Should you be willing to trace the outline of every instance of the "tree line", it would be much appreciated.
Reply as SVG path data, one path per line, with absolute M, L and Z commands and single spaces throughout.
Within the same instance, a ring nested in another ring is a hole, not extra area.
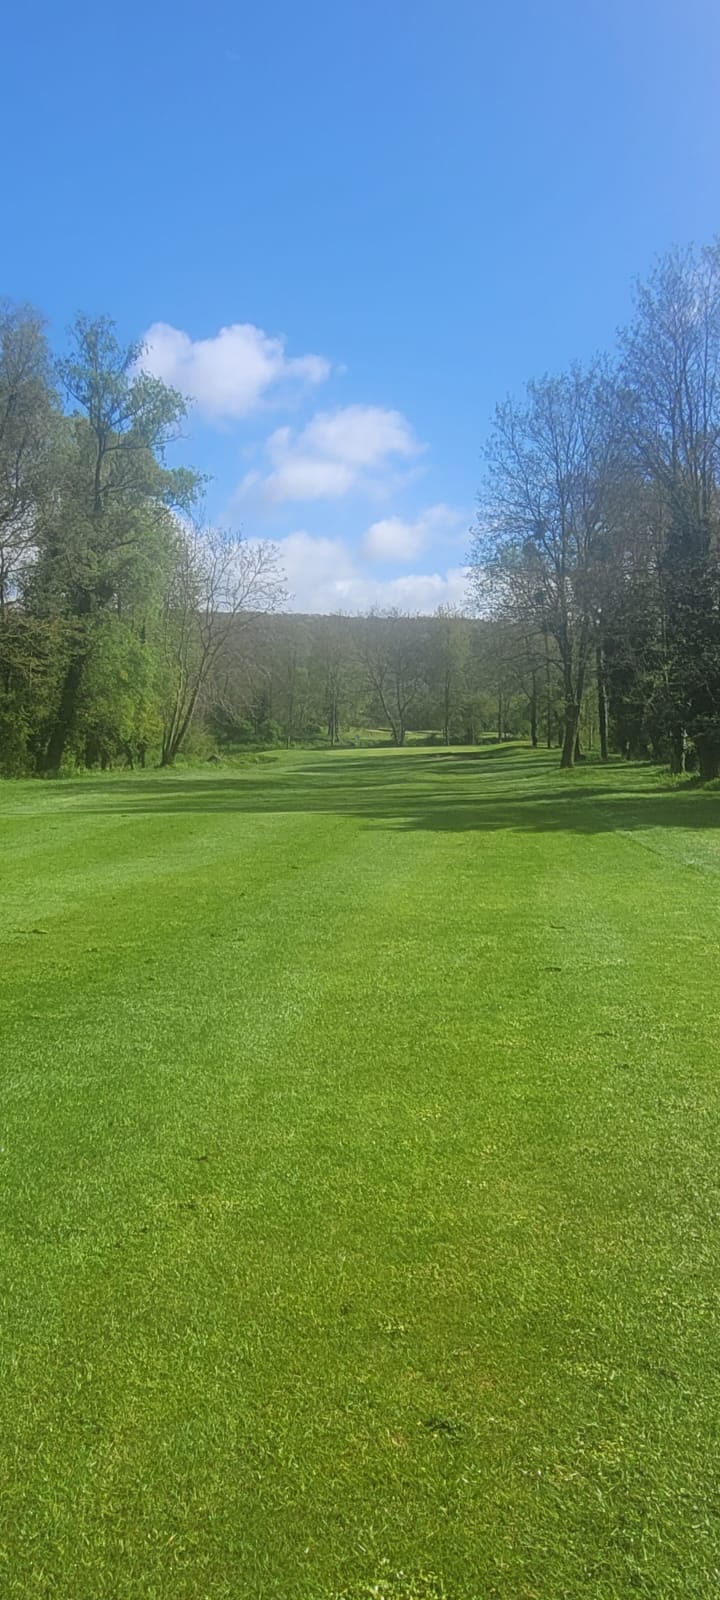
M 636 287 L 632 322 L 620 333 L 614 354 L 529 383 L 522 400 L 509 399 L 497 407 L 488 447 L 473 550 L 475 595 L 493 614 L 550 641 L 561 684 L 563 711 L 562 766 L 574 765 L 583 709 L 593 697 L 602 755 L 613 748 L 627 755 L 652 755 L 678 771 L 695 764 L 705 780 L 720 775 L 720 242 L 702 249 L 674 250 L 658 261 L 648 279 Z
M 469 568 L 469 614 L 445 606 L 431 618 L 376 612 L 364 617 L 304 617 L 285 613 L 285 583 L 273 545 L 205 524 L 202 475 L 167 464 L 168 449 L 181 433 L 187 400 L 142 369 L 142 347 L 121 344 L 111 319 L 77 317 L 64 356 L 51 353 L 42 317 L 31 306 L 0 305 L 0 774 L 56 774 L 73 768 L 174 762 L 180 752 L 381 737 L 402 746 L 410 732 L 450 743 L 519 736 L 559 747 L 562 766 L 571 767 L 587 747 L 667 761 L 678 772 L 695 765 L 704 779 L 720 776 L 720 244 L 666 254 L 635 292 L 633 316 L 612 354 L 529 383 L 523 396 L 498 405 L 489 437 Z
M 410 616 L 394 610 L 360 615 L 303 616 L 284 613 L 257 617 L 251 629 L 233 634 L 206 686 L 203 724 L 217 746 L 319 744 L 335 747 L 343 743 L 376 740 L 402 746 L 410 734 L 438 744 L 472 744 L 486 738 L 532 737 L 534 743 L 559 741 L 562 727 L 562 700 L 554 655 L 547 698 L 543 640 L 530 641 L 522 628 L 503 619 L 474 618 L 446 605 L 431 616 Z
M 143 372 L 140 345 L 123 346 L 110 319 L 76 318 L 66 355 L 53 358 L 41 317 L 31 306 L 0 307 L 0 773 L 54 775 L 77 768 L 174 762 L 180 752 L 321 741 L 333 746 L 350 739 L 383 737 L 400 746 L 412 730 L 445 741 L 473 741 L 492 728 L 501 737 L 537 730 L 538 674 L 523 642 L 526 628 L 512 619 L 472 618 L 442 606 L 433 619 L 381 612 L 364 617 L 301 617 L 283 612 L 285 584 L 273 545 L 207 526 L 202 513 L 203 480 L 197 473 L 168 466 L 167 452 L 182 430 L 187 401 L 179 393 Z M 551 683 L 546 713 L 555 738 L 558 722 L 557 684 Z

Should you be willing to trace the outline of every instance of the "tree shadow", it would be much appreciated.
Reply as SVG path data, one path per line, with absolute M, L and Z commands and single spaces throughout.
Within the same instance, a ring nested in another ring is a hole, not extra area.
M 158 816 L 186 814 L 322 814 L 360 818 L 373 825 L 404 831 L 427 830 L 449 832 L 488 831 L 600 833 L 668 827 L 699 831 L 720 826 L 720 797 L 712 792 L 659 788 L 657 771 L 643 763 L 621 763 L 583 768 L 569 774 L 558 770 L 556 755 L 515 750 L 515 759 L 486 750 L 475 752 L 398 753 L 391 757 L 361 753 L 335 760 L 330 752 L 299 758 L 270 769 L 180 776 L 173 773 L 76 781 L 61 786 L 79 802 L 70 814 L 82 816 L 88 813 Z M 486 764 L 481 776 L 477 762 Z
M 465 748 L 439 747 L 428 749 L 425 753 L 430 760 L 452 762 L 483 762 L 494 761 L 504 758 L 508 760 L 524 757 L 535 762 L 544 758 L 556 766 L 559 760 L 559 750 L 553 749 L 548 751 L 544 748 L 533 751 L 530 745 L 524 746 L 511 743 L 503 744 L 493 743 L 477 747 Z

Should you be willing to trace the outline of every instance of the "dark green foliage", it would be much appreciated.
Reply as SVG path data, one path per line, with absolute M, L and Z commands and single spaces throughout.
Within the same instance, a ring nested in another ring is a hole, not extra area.
M 77 738 L 86 677 L 92 669 L 94 651 L 104 632 L 96 624 L 104 617 L 133 617 L 155 591 L 159 603 L 161 572 L 169 567 L 172 530 L 167 508 L 187 493 L 186 479 L 178 482 L 163 464 L 164 449 L 179 427 L 186 408 L 182 396 L 137 370 L 139 346 L 120 347 L 111 321 L 79 318 L 73 328 L 71 354 L 58 364 L 58 376 L 70 400 L 80 409 L 65 421 L 58 461 L 58 479 L 52 500 L 43 507 L 38 523 L 38 555 L 28 592 L 36 608 L 79 619 L 75 647 L 67 663 L 48 736 L 43 766 L 50 775 L 58 773 L 67 747 Z M 107 706 L 99 712 L 95 738 L 104 749 Z M 123 743 L 125 730 L 118 725 L 117 738 Z M 124 709 L 118 707 L 118 724 L 123 723 Z
M 42 752 L 47 727 L 58 691 L 61 674 L 71 646 L 67 626 L 57 620 L 40 619 L 25 611 L 18 605 L 11 605 L 0 618 L 0 776 L 14 776 L 33 771 Z

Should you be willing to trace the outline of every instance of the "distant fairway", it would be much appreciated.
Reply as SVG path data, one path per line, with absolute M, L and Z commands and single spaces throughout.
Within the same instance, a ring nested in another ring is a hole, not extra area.
M 451 1600 L 716 1600 L 720 1590 L 720 1160 L 720 795 L 673 791 L 653 769 L 619 764 L 562 774 L 546 754 L 512 750 L 303 753 L 229 769 L 1 786 L 0 1001 L 3 1178 L 0 1594 L 7 1600 Z

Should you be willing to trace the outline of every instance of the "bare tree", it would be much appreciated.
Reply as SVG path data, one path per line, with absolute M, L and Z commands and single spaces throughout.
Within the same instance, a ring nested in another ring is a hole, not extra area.
M 404 744 L 410 716 L 425 686 L 426 670 L 425 654 L 417 620 L 409 618 L 399 610 L 394 609 L 383 612 L 371 612 L 359 630 L 358 653 L 366 677 L 368 689 L 390 731 L 393 743 L 400 748 Z
M 346 619 L 339 613 L 322 619 L 316 624 L 315 639 L 313 649 L 313 663 L 318 684 L 319 698 L 331 748 L 336 748 L 340 740 L 342 715 L 346 712 L 354 666 L 357 671 L 357 664 Z
M 274 681 L 276 714 L 283 730 L 286 748 L 290 748 L 305 727 L 308 713 L 308 662 L 310 646 L 309 626 L 304 618 L 298 618 L 295 627 L 283 632 L 282 638 L 277 640 L 273 677 Z
M 470 652 L 467 619 L 461 608 L 453 605 L 441 605 L 435 611 L 431 639 L 434 645 L 433 658 L 433 672 L 441 713 L 443 743 L 448 746 L 451 742 L 453 720 L 461 707 L 467 683 L 467 668 Z
M 276 548 L 265 542 L 248 542 L 238 533 L 195 524 L 178 527 L 176 562 L 162 612 L 162 649 L 166 682 L 161 758 L 162 766 L 172 765 L 187 736 L 206 683 L 223 652 L 262 614 L 276 610 L 286 596 Z
M 563 768 L 574 764 L 583 694 L 595 646 L 598 616 L 597 575 L 602 555 L 609 488 L 617 471 L 613 405 L 614 392 L 604 364 L 596 363 L 586 371 L 575 367 L 569 373 L 529 383 L 526 402 L 520 406 L 509 400 L 498 408 L 488 455 L 489 474 L 476 541 L 476 569 L 479 584 L 493 586 L 496 605 L 503 612 L 541 632 L 546 629 L 556 642 L 562 677 L 564 704 Z
M 505 656 L 507 680 L 527 702 L 530 738 L 532 746 L 536 748 L 539 741 L 539 721 L 542 705 L 544 676 L 546 661 L 543 636 L 520 623 L 511 628 L 506 640 Z

